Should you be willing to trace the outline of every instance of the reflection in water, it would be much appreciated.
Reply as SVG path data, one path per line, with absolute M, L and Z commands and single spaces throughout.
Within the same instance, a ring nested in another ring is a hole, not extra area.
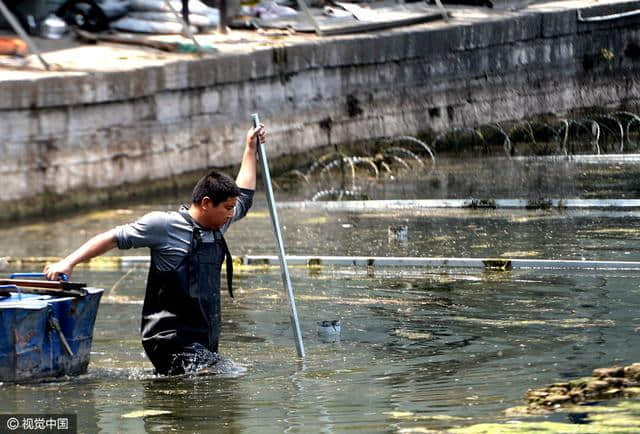
M 143 398 L 142 403 L 145 410 L 151 409 L 166 412 L 153 417 L 144 417 L 144 427 L 146 432 L 218 432 L 233 430 L 242 425 L 242 409 L 239 404 L 243 399 L 238 393 L 237 379 L 225 376 L 215 375 L 204 375 L 179 378 L 170 378 L 147 380 L 143 382 Z
M 96 381 L 90 376 L 85 375 L 74 378 L 63 378 L 55 381 L 21 384 L 0 384 L 0 413 L 14 415 L 19 418 L 19 414 L 45 414 L 50 415 L 77 414 L 78 432 L 99 432 L 102 425 L 102 420 L 100 407 L 104 404 L 100 391 L 102 380 Z

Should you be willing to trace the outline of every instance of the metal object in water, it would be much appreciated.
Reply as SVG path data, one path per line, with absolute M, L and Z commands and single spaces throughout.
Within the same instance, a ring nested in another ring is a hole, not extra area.
M 389 242 L 401 241 L 402 242 L 408 240 L 408 225 L 397 225 L 393 226 L 388 226 L 388 238 Z
M 341 327 L 340 320 L 324 320 L 319 322 L 318 323 L 318 335 L 324 343 L 329 343 L 336 342 L 340 341 Z

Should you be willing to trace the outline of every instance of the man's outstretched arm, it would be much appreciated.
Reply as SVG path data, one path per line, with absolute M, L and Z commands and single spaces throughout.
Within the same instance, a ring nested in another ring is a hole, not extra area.
M 60 261 L 46 266 L 43 271 L 47 278 L 51 280 L 57 280 L 61 274 L 71 275 L 75 266 L 79 263 L 100 255 L 116 247 L 116 240 L 113 229 L 109 231 L 99 234 L 90 239 L 72 253 Z

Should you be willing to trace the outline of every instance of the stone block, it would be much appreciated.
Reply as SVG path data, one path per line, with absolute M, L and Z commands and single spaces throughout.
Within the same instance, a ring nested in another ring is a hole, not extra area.
M 163 85 L 163 90 L 171 90 L 184 89 L 189 87 L 188 74 L 188 63 L 183 61 L 177 61 L 164 65 L 162 79 Z
M 624 368 L 624 373 L 625 377 L 635 380 L 640 380 L 640 363 L 634 363 L 625 367 Z
M 0 110 L 13 110 L 30 107 L 35 105 L 35 101 L 33 98 L 33 94 L 30 90 L 32 85 L 32 80 L 6 80 L 0 84 Z
M 263 79 L 272 76 L 276 73 L 276 69 L 273 63 L 273 54 L 271 48 L 263 48 L 255 51 L 249 55 L 247 55 L 248 59 L 247 67 L 249 70 L 249 76 L 254 80 Z M 307 48 L 306 53 L 307 56 L 313 55 L 314 51 Z M 310 59 L 308 60 L 311 62 L 314 60 Z
M 598 378 L 613 377 L 624 377 L 624 367 L 618 366 L 613 367 L 605 368 L 598 368 L 593 371 L 593 376 Z
M 211 87 L 204 89 L 200 97 L 201 104 L 200 111 L 202 113 L 216 113 L 221 109 L 219 88 L 215 87 Z
M 30 137 L 34 136 L 37 132 L 37 121 L 34 119 L 29 110 L 14 110 L 12 111 L 3 111 L 1 115 L 2 117 L 2 122 L 0 122 L 0 142 L 10 142 L 19 143 L 22 141 L 28 141 Z
M 549 38 L 559 36 L 571 35 L 576 33 L 578 26 L 576 10 L 571 9 L 567 10 L 559 10 L 548 12 L 542 12 L 541 17 L 542 37 Z
M 181 119 L 187 118 L 191 115 L 190 108 L 190 104 L 191 94 L 188 92 L 163 92 L 155 95 L 153 100 L 155 111 L 155 120 L 159 122 L 174 121 Z

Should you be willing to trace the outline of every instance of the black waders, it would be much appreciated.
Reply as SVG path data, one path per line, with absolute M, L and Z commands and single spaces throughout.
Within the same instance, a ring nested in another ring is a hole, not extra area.
M 220 290 L 220 277 L 222 261 L 226 258 L 228 287 L 231 296 L 232 263 L 231 256 L 221 232 L 214 231 L 215 242 L 202 242 L 200 230 L 188 212 L 180 210 L 181 215 L 191 224 L 193 231 L 190 251 L 183 259 L 175 270 L 159 271 L 152 260 L 149 271 L 142 313 L 141 332 L 144 350 L 160 375 L 175 375 L 190 372 L 215 364 L 219 360 L 217 356 L 221 321 Z

